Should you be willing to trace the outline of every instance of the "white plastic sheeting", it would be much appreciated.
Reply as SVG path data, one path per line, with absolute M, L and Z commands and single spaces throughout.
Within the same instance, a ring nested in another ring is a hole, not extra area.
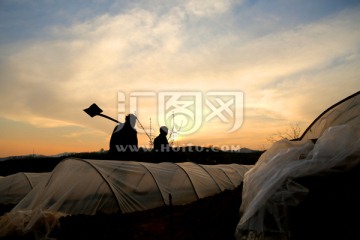
M 360 112 L 360 91 L 350 96 L 335 104 L 326 110 L 316 118 L 312 124 L 305 130 L 303 135 L 302 135 L 301 139 L 316 139 L 320 137 L 326 129 L 327 129 L 331 126 L 334 126 L 347 124 L 351 126 L 355 126 L 355 125 L 359 124 Z
M 318 174 L 325 174 L 335 168 L 342 169 L 348 169 L 360 163 L 360 92 L 357 92 L 335 104 L 320 114 L 306 130 L 298 141 L 289 141 L 285 139 L 275 143 L 272 147 L 262 154 L 258 161 L 252 169 L 245 174 L 244 181 L 244 186 L 242 196 L 242 204 L 240 208 L 241 218 L 237 226 L 235 234 L 237 239 L 264 239 L 264 232 L 286 232 L 287 230 L 283 220 L 286 218 L 286 205 L 297 205 L 307 193 L 309 190 L 292 180 L 296 178 Z M 269 226 L 265 226 L 265 215 L 271 216 L 275 222 L 275 225 Z
M 119 212 L 126 213 L 145 210 L 167 205 L 180 205 L 189 203 L 199 199 L 219 193 L 227 189 L 233 189 L 241 184 L 244 174 L 253 166 L 236 164 L 220 165 L 201 165 L 189 162 L 179 163 L 173 163 L 165 162 L 157 164 L 140 162 L 124 161 L 86 160 L 81 159 L 69 158 L 58 164 L 47 180 L 40 183 L 10 212 L 0 218 L 0 236 L 3 236 L 15 228 L 25 232 L 33 227 L 40 219 L 51 228 L 60 216 L 75 214 L 93 215 L 100 211 L 109 214 Z
M 302 197 L 307 193 L 307 189 L 291 180 L 300 177 L 322 173 L 323 174 L 335 167 L 343 167 L 348 165 L 352 166 L 360 163 L 360 136 L 358 129 L 345 125 L 329 127 L 318 140 L 315 145 L 310 141 L 292 142 L 287 140 L 283 140 L 276 143 L 265 153 L 261 157 L 255 166 L 245 174 L 242 198 L 243 199 L 240 211 L 242 216 L 236 230 L 236 235 L 237 239 L 261 239 L 265 231 L 271 231 L 275 229 L 267 229 L 264 223 L 265 214 L 271 214 L 278 224 L 276 231 L 286 231 L 282 225 L 281 218 L 284 217 L 281 212 L 283 206 L 290 205 L 296 205 L 300 202 Z
M 16 204 L 41 181 L 46 178 L 51 174 L 49 173 L 28 173 L 20 172 L 15 174 L 14 174 L 3 177 L 0 178 L 0 204 Z

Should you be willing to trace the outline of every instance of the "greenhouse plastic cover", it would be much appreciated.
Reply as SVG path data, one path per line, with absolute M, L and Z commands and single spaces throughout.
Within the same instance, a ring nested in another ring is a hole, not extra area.
M 306 176 L 321 174 L 326 174 L 332 171 L 337 171 L 349 169 L 360 163 L 360 109 L 359 92 L 350 97 L 329 109 L 317 118 L 304 134 L 302 139 L 298 141 L 291 141 L 284 139 L 275 143 L 265 152 L 261 156 L 253 168 L 246 173 L 244 177 L 244 183 L 242 197 L 242 204 L 240 208 L 241 218 L 237 226 L 235 234 L 237 239 L 263 239 L 265 232 L 286 232 L 286 221 L 284 224 L 284 207 L 291 205 L 295 206 L 300 203 L 309 190 L 297 183 L 293 179 Z M 271 226 L 265 226 L 265 216 L 272 216 L 276 224 Z M 309 139 L 317 139 L 315 143 Z
M 0 204 L 16 204 L 29 192 L 40 182 L 44 179 L 49 177 L 51 173 L 28 173 L 21 172 L 14 174 L 3 177 L 0 178 Z
M 300 139 L 316 139 L 320 137 L 326 129 L 332 126 L 347 124 L 351 126 L 355 126 L 355 125 L 359 124 L 360 108 L 360 92 L 356 92 L 356 93 L 350 96 L 335 104 L 326 110 L 316 118 L 310 126 L 306 129 Z
M 143 162 L 125 161 L 83 160 L 84 159 L 68 158 L 59 163 L 48 178 L 40 183 L 15 206 L 13 210 L 0 218 L 0 236 L 4 236 L 14 228 L 26 232 L 39 220 L 44 220 L 50 229 L 56 222 L 58 218 L 65 215 L 80 214 L 93 215 L 100 211 L 107 214 L 119 212 L 126 213 L 145 210 L 167 205 L 183 205 L 228 189 L 233 189 L 241 184 L 245 173 L 253 166 L 251 165 L 226 164 L 222 165 L 201 165 L 189 162 L 179 163 L 173 163 L 165 162 L 156 164 Z

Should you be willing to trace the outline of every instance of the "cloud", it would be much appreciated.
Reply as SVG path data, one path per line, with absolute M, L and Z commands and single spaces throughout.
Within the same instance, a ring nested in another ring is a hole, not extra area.
M 191 14 L 202 17 L 207 16 L 211 16 L 215 14 L 220 14 L 225 12 L 229 10 L 234 2 L 236 1 L 230 0 L 217 0 L 213 1 L 199 0 L 189 0 L 186 5 L 185 7 L 187 11 Z
M 294 28 L 279 27 L 278 19 L 267 18 L 277 26 L 277 30 L 270 33 L 254 35 L 237 24 L 232 8 L 236 2 L 230 1 L 189 1 L 185 3 L 154 11 L 137 6 L 117 14 L 101 14 L 91 19 L 68 26 L 54 26 L 44 40 L 37 39 L 0 46 L 0 52 L 5 54 L 0 58 L 1 87 L 0 115 L 8 119 L 25 121 L 41 127 L 77 126 L 96 129 L 104 129 L 102 120 L 90 119 L 82 110 L 94 102 L 98 103 L 108 115 L 116 117 L 117 111 L 117 92 L 148 91 L 205 91 L 239 90 L 243 91 L 249 120 L 245 119 L 244 126 L 250 127 L 263 121 L 269 123 L 274 120 L 272 127 L 281 122 L 294 119 L 312 119 L 318 110 L 317 106 L 313 106 L 313 97 L 330 92 L 338 95 L 319 98 L 321 108 L 334 100 L 347 95 L 351 90 L 359 88 L 358 77 L 360 36 L 358 25 L 360 18 L 359 9 L 348 10 L 319 21 L 298 25 Z M 263 25 L 254 25 L 254 33 L 259 29 L 263 29 Z M 106 128 L 111 129 L 111 124 L 107 123 Z M 152 112 L 145 109 L 144 113 Z

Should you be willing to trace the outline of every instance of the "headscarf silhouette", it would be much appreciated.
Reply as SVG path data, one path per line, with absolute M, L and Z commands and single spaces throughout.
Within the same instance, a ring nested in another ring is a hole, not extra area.
M 166 126 L 162 126 L 161 128 L 160 126 L 160 133 L 154 140 L 154 151 L 158 152 L 162 152 L 169 151 L 169 144 L 167 138 L 168 128 Z

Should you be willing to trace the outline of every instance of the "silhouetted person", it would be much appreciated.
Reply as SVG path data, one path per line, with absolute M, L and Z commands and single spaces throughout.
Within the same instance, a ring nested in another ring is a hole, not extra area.
M 170 150 L 169 144 L 167 138 L 168 129 L 166 126 L 162 126 L 161 128 L 160 126 L 160 133 L 154 140 L 154 148 L 153 148 L 155 152 L 169 152 Z
M 121 123 L 115 127 L 110 140 L 110 145 L 109 154 L 111 158 L 118 159 L 134 159 L 136 154 L 138 150 L 138 144 L 137 131 L 135 130 L 136 116 L 132 114 L 128 114 L 125 119 L 125 123 Z

